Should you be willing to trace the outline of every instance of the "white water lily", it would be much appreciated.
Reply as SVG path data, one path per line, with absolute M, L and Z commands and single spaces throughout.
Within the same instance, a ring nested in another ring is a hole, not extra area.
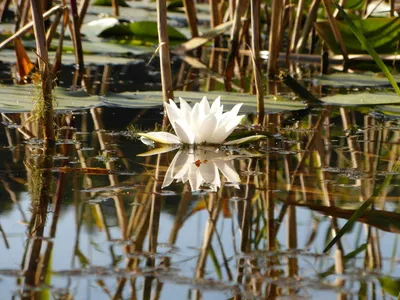
M 180 108 L 176 105 L 174 101 L 170 99 L 166 106 L 167 114 L 176 135 L 165 132 L 158 132 L 140 133 L 141 136 L 159 143 L 168 144 L 222 144 L 237 126 L 245 115 L 238 115 L 240 109 L 243 103 L 237 104 L 229 111 L 224 113 L 219 97 L 210 105 L 205 95 L 200 103 L 196 103 L 192 108 L 184 99 L 180 98 Z
M 240 178 L 234 167 L 232 158 L 228 156 L 223 152 L 218 152 L 202 149 L 192 149 L 186 150 L 181 150 L 177 152 L 166 173 L 162 186 L 164 188 L 170 185 L 174 181 L 186 183 L 188 180 L 192 191 L 197 191 L 201 189 L 201 186 L 207 185 L 212 191 L 216 191 L 221 185 L 221 180 L 220 173 L 222 173 L 228 182 L 232 183 L 235 188 L 239 189 Z

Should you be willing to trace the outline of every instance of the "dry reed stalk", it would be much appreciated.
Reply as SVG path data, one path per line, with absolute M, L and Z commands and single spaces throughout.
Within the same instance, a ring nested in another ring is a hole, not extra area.
M 389 0 L 390 8 L 390 17 L 394 17 L 395 9 L 395 2 L 397 1 L 393 0 Z
M 229 5 L 228 9 L 229 13 L 229 18 L 230 20 L 234 20 L 234 16 L 236 8 L 236 1 L 234 0 L 229 0 Z
M 77 1 L 75 0 L 70 0 L 70 10 L 72 17 L 72 28 L 69 28 L 73 30 L 72 31 L 71 33 L 74 45 L 76 61 L 78 65 L 78 77 L 77 82 L 81 82 L 84 70 L 84 64 L 83 51 L 81 39 L 80 26 L 80 19 L 78 13 L 77 5 Z
M 31 0 L 32 15 L 38 60 L 39 69 L 41 78 L 40 95 L 39 104 L 41 108 L 40 111 L 40 117 L 43 127 L 42 131 L 45 141 L 50 143 L 54 142 L 54 130 L 53 126 L 54 118 L 53 103 L 52 88 L 52 78 L 50 77 L 50 73 L 48 61 L 48 56 L 44 25 L 44 19 L 42 13 L 41 0 Z
M 51 45 L 52 40 L 57 30 L 57 26 L 58 26 L 60 21 L 63 14 L 63 10 L 58 10 L 60 11 L 57 11 L 56 15 L 48 30 L 46 34 L 46 39 L 47 49 L 49 49 Z
M 193 0 L 183 0 L 183 4 L 185 9 L 185 15 L 188 23 L 192 38 L 195 37 L 199 36 L 199 34 L 197 24 L 196 10 L 195 5 Z
M 30 30 L 31 30 L 34 25 L 34 21 L 31 21 L 11 36 L 5 40 L 0 44 L 0 50 L 4 48 L 7 44 L 13 41 L 14 39 L 22 36 Z M 64 9 L 62 5 L 57 5 L 43 14 L 42 19 L 42 20 L 46 20 L 49 18 L 58 11 Z M 44 27 L 43 25 L 43 29 L 44 31 Z
M 69 8 L 65 7 L 63 15 L 63 22 L 62 22 L 60 34 L 57 48 L 52 67 L 52 73 L 56 76 L 61 69 L 62 53 L 64 36 L 65 34 L 65 29 L 68 24 L 69 20 Z
M 170 99 L 174 99 L 172 79 L 171 68 L 170 54 L 169 49 L 169 45 L 167 29 L 167 13 L 166 0 L 157 0 L 157 15 L 158 33 L 160 52 L 160 62 L 161 76 L 163 96 L 163 100 L 167 102 Z
M 269 54 L 267 71 L 269 76 L 273 76 L 277 75 L 279 71 L 278 66 L 278 61 L 280 45 L 279 41 L 281 40 L 281 35 L 284 33 L 281 27 L 282 23 L 283 5 L 283 0 L 273 0 L 272 5 L 272 16 L 269 37 Z
M 241 26 L 241 18 L 246 6 L 247 8 L 248 1 L 246 0 L 243 1 L 237 0 L 235 10 L 232 29 L 231 34 L 229 45 L 229 50 L 225 69 L 224 74 L 225 84 L 225 88 L 228 92 L 232 90 L 232 79 L 234 74 L 234 70 L 235 62 L 239 48 L 239 37 Z
M 0 10 L 0 22 L 3 22 L 5 19 L 5 14 L 8 10 L 9 5 L 11 0 L 4 0 L 1 5 Z
M 119 9 L 118 0 L 111 0 L 112 4 L 113 14 L 113 16 L 118 17 L 119 15 Z
M 301 27 L 303 12 L 305 5 L 305 0 L 299 0 L 297 7 L 296 16 L 292 33 L 291 37 L 290 46 L 290 52 L 295 52 L 298 39 L 298 37 Z
M 258 124 L 261 124 L 264 118 L 264 103 L 263 88 L 261 76 L 260 51 L 260 9 L 260 0 L 250 0 L 251 16 L 251 20 L 252 34 L 251 43 L 253 55 L 252 54 L 253 67 L 254 81 L 256 89 L 257 97 L 257 108 Z
M 308 11 L 308 15 L 305 24 L 303 28 L 302 34 L 297 43 L 296 48 L 296 52 L 299 53 L 303 53 L 306 46 L 309 35 L 313 26 L 313 22 L 314 22 L 317 16 L 317 13 L 321 0 L 313 0 Z
M 22 1 L 21 4 L 20 9 L 21 13 L 20 18 L 20 22 L 18 26 L 18 29 L 24 26 L 27 22 L 28 17 L 30 9 L 30 1 L 26 0 Z
M 322 0 L 332 31 L 334 34 L 336 41 L 339 43 L 341 51 L 343 56 L 345 66 L 348 63 L 349 59 L 347 50 L 346 46 L 344 42 L 337 23 L 335 18 L 334 17 L 330 6 L 332 1 L 330 0 Z
M 90 0 L 82 0 L 84 1 L 80 1 L 79 12 L 78 11 L 79 19 L 78 26 L 80 29 L 82 25 L 88 9 L 89 3 L 90 5 Z
M 105 95 L 107 94 L 109 85 L 110 79 L 112 72 L 112 65 L 108 64 L 105 64 L 104 67 L 101 82 L 100 91 L 100 95 Z
M 14 32 L 16 32 L 19 28 L 20 21 L 22 9 L 22 5 L 24 1 L 24 0 L 20 3 L 19 4 L 17 0 L 14 0 L 14 4 L 13 2 L 14 8 L 14 20 L 15 24 L 14 25 Z
M 221 24 L 221 18 L 219 13 L 218 2 L 217 0 L 210 0 L 209 4 L 210 8 L 211 15 L 210 22 L 211 29 L 213 29 L 217 26 Z M 218 70 L 218 66 L 219 56 L 212 48 L 209 61 L 209 66 L 211 70 L 217 72 Z M 207 77 L 206 85 L 206 89 L 207 91 L 216 89 L 215 88 L 215 80 L 213 80 L 211 76 Z M 213 41 L 213 48 L 215 47 L 219 47 L 220 45 L 220 37 L 216 36 Z

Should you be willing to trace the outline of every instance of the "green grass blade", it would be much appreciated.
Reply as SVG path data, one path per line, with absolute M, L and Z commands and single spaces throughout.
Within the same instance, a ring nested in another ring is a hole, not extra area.
M 375 62 L 377 64 L 388 79 L 391 84 L 398 95 L 400 96 L 400 91 L 399 87 L 396 82 L 391 73 L 382 60 L 371 44 L 363 34 L 362 32 L 354 23 L 349 17 L 344 10 L 339 4 L 335 2 L 336 7 L 340 12 L 343 18 L 347 23 L 352 31 L 366 51 L 371 55 Z

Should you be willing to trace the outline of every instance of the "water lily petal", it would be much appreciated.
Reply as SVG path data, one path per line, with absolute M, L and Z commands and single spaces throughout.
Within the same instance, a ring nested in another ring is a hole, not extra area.
M 194 134 L 192 135 L 196 136 L 200 134 L 199 128 L 200 129 L 203 122 L 205 118 L 205 114 L 204 113 L 200 107 L 199 103 L 196 103 L 193 108 L 190 117 L 190 131 Z
M 176 131 L 175 127 L 174 126 L 175 122 L 181 119 L 182 113 L 181 115 L 181 111 L 171 99 L 170 102 L 171 103 L 166 103 L 165 108 L 166 106 L 167 115 L 171 124 L 175 131 Z
M 220 127 L 220 125 L 214 132 L 212 136 L 207 139 L 207 143 L 214 144 L 220 144 L 225 140 L 228 135 L 226 135 L 226 131 L 224 127 Z
M 177 136 L 167 132 L 149 132 L 147 133 L 138 133 L 139 136 L 149 139 L 158 143 L 167 144 L 180 144 L 181 142 L 179 138 Z
M 231 117 L 225 125 L 225 128 L 227 132 L 232 132 L 240 123 L 244 116 L 245 115 L 241 115 L 239 116 Z
M 186 177 L 184 176 L 188 173 L 189 169 L 190 166 L 193 161 L 193 154 L 190 154 L 186 152 L 182 152 L 179 156 L 179 161 L 176 161 L 175 165 L 179 167 L 175 167 L 176 172 L 175 170 L 173 177 L 176 179 Z M 184 181 L 185 182 L 187 179 Z
M 240 122 L 244 116 L 244 115 L 240 116 L 237 116 L 229 120 L 228 124 L 225 125 L 225 130 L 220 132 L 219 139 L 217 143 L 221 143 L 233 132 Z
M 162 188 L 164 188 L 168 186 L 172 183 L 175 178 L 175 174 L 181 172 L 182 168 L 187 165 L 187 162 L 188 156 L 185 152 L 179 151 L 174 157 L 168 169 L 163 181 Z
M 176 121 L 174 125 L 175 131 L 179 138 L 182 143 L 191 144 L 193 144 L 195 139 L 195 135 L 191 132 L 189 127 L 188 127 L 186 123 L 179 120 L 180 121 Z
M 143 144 L 148 145 L 146 146 L 154 147 L 155 144 L 154 141 L 147 138 L 143 136 L 142 135 L 140 139 Z
M 231 161 L 216 161 L 215 163 L 218 168 L 225 177 L 226 177 L 227 181 L 234 183 L 240 183 L 240 177 L 238 173 L 236 171 L 233 165 L 233 162 Z M 235 184 L 235 188 L 239 188 L 239 186 Z
M 211 113 L 215 114 L 219 108 L 221 108 L 220 100 L 221 98 L 219 95 L 214 101 L 211 106 L 210 110 L 210 114 Z
M 231 119 L 227 119 L 222 122 L 222 124 L 218 124 L 218 129 L 217 127 L 214 133 L 207 141 L 209 143 L 215 144 L 219 144 L 225 141 L 226 138 L 230 135 L 240 122 L 244 116 L 234 116 L 236 117 L 231 117 Z
M 217 118 L 213 115 L 208 115 L 200 126 L 195 137 L 195 143 L 202 143 L 207 142 L 209 137 L 211 137 L 214 133 L 218 126 L 218 122 Z
M 199 107 L 201 110 L 201 111 L 204 115 L 208 115 L 210 112 L 210 106 L 206 96 L 204 96 L 201 101 L 199 105 Z
M 238 103 L 240 104 L 237 104 L 231 109 L 230 113 L 236 116 L 239 112 L 240 108 L 242 107 L 243 103 Z
M 188 111 L 190 113 L 192 109 L 191 107 L 183 98 L 179 97 L 180 103 L 180 107 L 182 111 Z
M 190 124 L 190 114 L 192 110 L 191 106 L 186 102 L 183 98 L 179 97 L 180 103 L 181 115 L 182 113 L 183 119 L 187 122 L 185 123 Z
M 216 177 L 219 177 L 218 169 L 214 163 L 212 162 L 208 162 L 206 163 L 201 163 L 199 167 L 198 166 L 198 171 L 199 171 L 205 183 L 209 183 L 210 184 L 214 183 Z
M 189 181 L 191 188 L 192 191 L 196 191 L 199 190 L 203 182 L 203 179 L 198 169 L 194 163 L 193 162 L 190 166 L 188 174 L 189 174 Z

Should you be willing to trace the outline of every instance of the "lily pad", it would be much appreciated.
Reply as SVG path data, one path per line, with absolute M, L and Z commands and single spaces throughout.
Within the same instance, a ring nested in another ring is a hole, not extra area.
M 153 21 L 138 21 L 140 22 L 135 22 L 127 24 L 120 24 L 116 25 L 104 30 L 100 35 L 102 37 L 112 38 L 129 37 L 146 37 L 156 39 L 158 39 L 157 22 Z M 168 36 L 170 40 L 187 40 L 186 36 L 184 35 L 176 29 L 169 25 L 167 25 Z
M 92 5 L 99 6 L 112 6 L 112 1 L 110 0 L 95 0 L 92 4 Z M 122 7 L 129 7 L 129 5 L 123 0 L 117 0 L 118 5 Z
M 136 63 L 143 62 L 143 60 L 130 57 L 130 58 L 126 57 L 122 57 L 105 55 L 97 54 L 99 55 L 85 54 L 84 58 L 85 64 L 96 65 L 103 65 L 107 64 L 118 65 L 124 65 L 132 63 L 134 64 Z M 15 51 L 7 50 L 0 51 L 0 61 L 6 63 L 14 64 L 16 62 Z M 76 64 L 76 59 L 74 53 L 63 53 L 62 58 L 62 65 L 72 65 Z M 34 52 L 28 51 L 27 53 L 31 61 L 35 61 L 37 57 Z M 54 62 L 55 52 L 51 51 L 53 52 L 49 52 L 49 61 Z
M 397 94 L 393 93 L 360 93 L 356 94 L 339 94 L 332 96 L 328 96 L 320 99 L 327 104 L 336 105 L 348 106 L 371 105 L 396 104 L 400 104 L 400 98 Z
M 349 1 L 345 1 L 344 6 L 345 9 L 352 9 L 354 10 L 363 9 L 363 8 L 365 4 L 365 0 L 347 0 Z
M 256 96 L 252 95 L 235 93 L 218 92 L 212 91 L 214 92 L 207 92 L 206 96 L 211 102 L 219 96 L 221 96 L 221 102 L 224 106 L 224 110 L 230 109 L 235 105 L 239 103 L 244 103 L 240 111 L 243 113 L 256 113 L 257 103 Z M 306 108 L 306 105 L 302 102 L 289 100 L 282 97 L 269 96 L 264 98 L 265 111 L 268 113 L 273 113 L 285 111 L 293 111 Z M 144 102 L 149 100 L 149 103 L 162 103 L 162 92 L 138 92 L 136 93 L 131 93 L 133 98 L 140 99 Z M 180 97 L 184 98 L 186 101 L 191 102 L 191 101 L 198 102 L 202 99 L 205 94 L 201 92 L 175 91 L 174 94 L 176 101 Z M 124 93 L 126 98 L 127 94 L 128 93 Z
M 392 18 L 370 18 L 363 20 L 353 20 L 356 26 L 361 30 L 363 34 L 373 46 L 377 53 L 387 54 L 396 52 L 398 42 L 400 35 L 400 19 L 396 17 Z M 367 53 L 367 52 L 355 36 L 347 23 L 343 21 L 336 21 L 349 54 Z M 324 21 L 320 22 L 316 22 L 315 27 L 318 34 L 326 43 L 330 49 L 336 54 L 340 54 L 341 52 L 340 47 L 332 31 L 328 21 Z
M 367 72 L 365 73 L 335 73 L 328 75 L 322 75 L 314 78 L 313 82 L 319 85 L 333 86 L 342 87 L 364 87 L 371 86 L 369 87 L 378 86 L 388 86 L 391 84 L 386 77 L 372 72 Z M 396 81 L 400 81 L 400 75 L 393 75 Z
M 145 108 L 161 106 L 162 102 L 155 100 L 147 100 L 140 97 L 134 97 L 135 93 L 110 94 L 103 97 L 102 96 L 90 95 L 83 91 L 71 91 L 59 87 L 55 89 L 54 94 L 56 100 L 55 109 L 57 111 L 69 110 L 67 111 L 77 110 L 101 106 L 120 106 L 132 108 Z M 36 87 L 31 85 L 22 85 L 18 86 L 1 86 L 2 96 L 0 99 L 0 112 L 12 113 L 19 112 L 28 112 L 32 110 L 36 96 Z
M 108 106 L 130 108 L 146 108 L 162 106 L 163 104 L 162 93 L 153 91 L 145 92 L 127 92 L 116 94 L 111 93 L 104 96 L 89 95 L 83 91 L 70 91 L 66 89 L 58 87 L 54 93 L 57 103 L 55 107 L 56 110 L 76 110 L 100 106 Z M 35 87 L 31 85 L 22 85 L 20 86 L 1 86 L 2 96 L 0 99 L 0 112 L 27 112 L 32 110 L 33 105 L 35 98 Z M 237 103 L 244 103 L 241 109 L 241 113 L 256 113 L 257 104 L 255 95 L 214 92 L 210 92 L 206 95 L 211 101 L 221 95 L 225 110 L 230 109 Z M 305 109 L 305 104 L 301 102 L 288 100 L 283 98 L 267 97 L 265 100 L 266 113 L 272 113 Z M 188 101 L 200 101 L 205 93 L 197 92 L 185 92 L 179 91 L 174 93 L 176 98 L 181 97 Z

